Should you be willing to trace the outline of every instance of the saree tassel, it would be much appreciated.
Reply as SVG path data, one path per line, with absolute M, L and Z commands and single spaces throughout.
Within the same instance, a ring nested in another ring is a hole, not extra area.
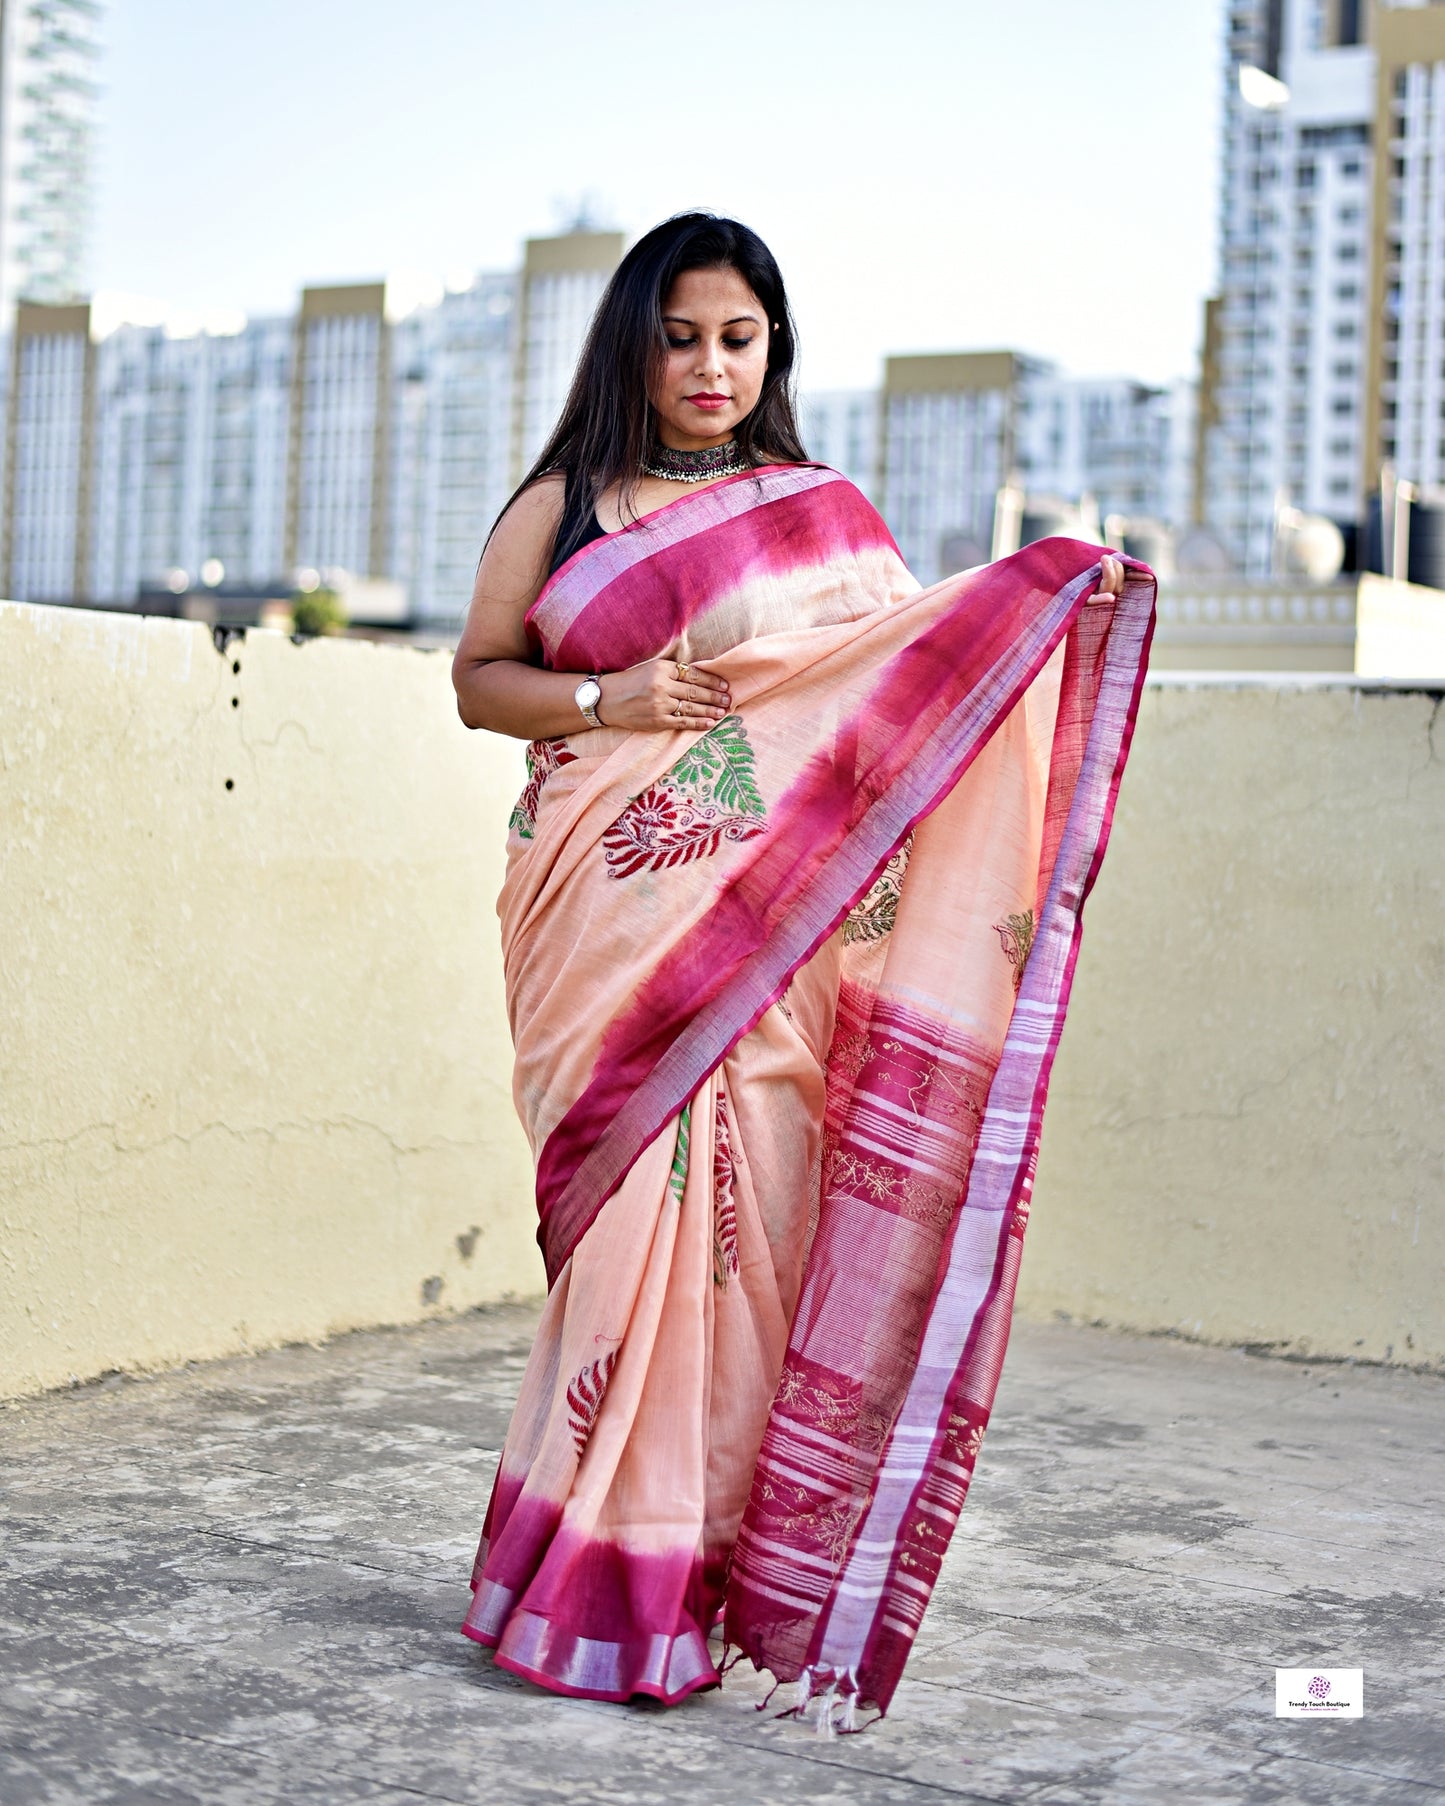
M 816 1735 L 830 1738 L 836 1733 L 833 1721 L 833 1709 L 838 1691 L 837 1682 L 833 1681 L 829 1686 L 827 1691 L 820 1700 L 815 1726 Z
M 797 1681 L 797 1695 L 793 1704 L 776 1714 L 777 1719 L 801 1719 L 805 1721 L 813 1691 L 814 1676 L 812 1668 L 805 1668 L 800 1671 Z M 766 1705 L 781 1682 L 776 1682 L 762 1705 Z
M 854 1734 L 857 1729 L 856 1717 L 857 1695 L 856 1690 L 844 1694 L 837 1729 L 840 1734 Z

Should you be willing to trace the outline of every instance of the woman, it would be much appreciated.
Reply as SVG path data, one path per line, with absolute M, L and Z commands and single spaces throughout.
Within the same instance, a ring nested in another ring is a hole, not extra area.
M 513 815 L 501 914 L 518 1108 L 532 1143 L 550 1292 L 487 1512 L 465 1630 L 514 1671 L 566 1694 L 673 1701 L 720 1678 L 707 1638 L 725 1611 L 726 1641 L 851 1721 L 856 1704 L 888 1705 L 963 1498 L 1002 1359 L 1046 1081 L 1075 959 L 1079 910 L 1101 855 L 1143 676 L 1153 579 L 1092 547 L 1058 539 L 921 592 L 872 506 L 836 472 L 807 462 L 790 403 L 795 337 L 779 270 L 762 241 L 738 223 L 696 213 L 665 222 L 631 249 L 601 301 L 558 427 L 487 543 L 453 673 L 463 721 L 528 740 L 529 780 Z

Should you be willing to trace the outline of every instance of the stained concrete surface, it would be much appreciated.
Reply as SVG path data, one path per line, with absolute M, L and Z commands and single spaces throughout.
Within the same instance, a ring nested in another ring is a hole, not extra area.
M 4 1583 L 0 1611 L 0 1800 L 7 1806 L 194 1802 L 227 1806 L 573 1801 L 613 1806 L 1029 1801 L 1059 1806 L 1341 1802 L 1343 1806 L 1445 1805 L 1445 1561 L 1438 1536 L 1445 1499 L 1445 1382 L 1399 1371 L 1290 1362 L 1078 1328 L 1019 1323 L 977 1480 L 916 1651 L 889 1718 L 857 1737 L 827 1740 L 759 1705 L 767 1684 L 749 1671 L 673 1710 L 556 1699 L 504 1673 L 456 1633 L 473 1546 L 534 1318 L 526 1307 L 503 1307 L 405 1330 L 367 1333 L 133 1381 L 118 1377 L 0 1410 Z M 1274 1666 L 1364 1666 L 1367 1715 L 1359 1722 L 1276 1721 Z

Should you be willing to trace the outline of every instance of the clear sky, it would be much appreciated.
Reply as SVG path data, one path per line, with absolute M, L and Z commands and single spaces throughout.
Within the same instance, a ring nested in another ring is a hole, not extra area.
M 1011 347 L 1058 359 L 1068 371 L 1164 378 L 1194 370 L 1202 298 L 1212 283 L 1221 0 L 443 0 L 109 0 L 94 284 L 160 298 L 182 308 L 289 311 L 302 284 L 515 265 L 523 237 L 555 229 L 579 200 L 630 234 L 694 204 L 735 213 L 764 234 L 781 260 L 800 320 L 807 387 L 872 383 L 886 351 Z

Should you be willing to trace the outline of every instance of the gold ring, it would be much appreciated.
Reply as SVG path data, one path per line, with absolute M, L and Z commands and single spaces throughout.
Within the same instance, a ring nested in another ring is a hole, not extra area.
M 679 662 L 677 665 L 677 681 L 686 683 L 689 666 L 685 663 Z
M 682 719 L 683 713 L 681 703 L 672 711 L 673 716 L 678 719 Z

